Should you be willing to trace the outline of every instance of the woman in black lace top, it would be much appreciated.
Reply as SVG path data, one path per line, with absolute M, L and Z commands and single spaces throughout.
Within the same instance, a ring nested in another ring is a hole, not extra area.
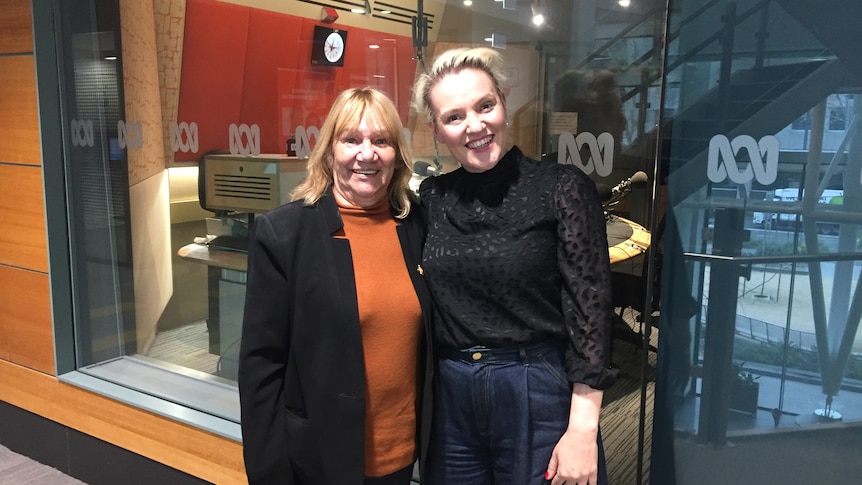
M 595 184 L 576 167 L 540 162 L 525 157 L 516 146 L 506 150 L 506 88 L 501 55 L 490 48 L 448 50 L 416 81 L 413 106 L 426 115 L 437 140 L 445 145 L 462 167 L 443 176 L 427 178 L 420 187 L 420 201 L 427 207 L 429 225 L 422 266 L 437 307 L 433 330 L 437 359 L 434 421 L 425 484 L 589 484 L 607 483 L 598 425 L 603 391 L 614 382 L 609 353 L 611 312 L 610 271 L 604 216 Z

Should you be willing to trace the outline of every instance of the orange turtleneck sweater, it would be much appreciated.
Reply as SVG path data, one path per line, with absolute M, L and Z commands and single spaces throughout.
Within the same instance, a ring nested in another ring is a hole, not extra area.
M 344 227 L 344 235 L 350 243 L 354 267 L 366 377 L 365 458 L 365 475 L 372 477 L 384 476 L 409 466 L 415 459 L 416 410 L 418 349 L 422 325 L 420 306 L 406 266 L 396 230 L 397 221 L 391 216 L 389 201 L 385 199 L 371 208 L 361 208 L 339 205 Z

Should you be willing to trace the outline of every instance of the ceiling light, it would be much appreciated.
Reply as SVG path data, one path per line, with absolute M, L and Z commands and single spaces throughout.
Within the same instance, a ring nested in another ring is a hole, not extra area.
M 468 6 L 468 7 L 472 5 L 472 0 L 464 0 L 463 2 L 464 6 Z
M 549 15 L 549 5 L 547 0 L 531 0 L 530 5 L 530 9 L 533 16 L 532 18 L 532 22 L 535 26 L 545 28 L 545 23 Z
M 625 8 L 630 6 L 631 2 L 631 0 L 619 0 L 618 3 L 620 6 Z
M 373 44 L 369 45 L 369 48 L 372 49 L 379 49 L 380 47 L 380 46 L 376 44 Z

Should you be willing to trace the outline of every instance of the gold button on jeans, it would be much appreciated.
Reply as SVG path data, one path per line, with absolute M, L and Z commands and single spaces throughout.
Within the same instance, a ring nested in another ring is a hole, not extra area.
M 480 352 L 474 352 L 472 355 L 473 360 L 476 361 L 482 358 L 482 353 Z

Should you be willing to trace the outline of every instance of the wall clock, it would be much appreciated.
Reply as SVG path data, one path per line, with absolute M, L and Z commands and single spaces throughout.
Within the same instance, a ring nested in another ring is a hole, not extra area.
M 343 66 L 347 35 L 347 31 L 320 26 L 315 26 L 312 47 L 311 63 L 315 65 L 328 66 Z
M 329 62 L 334 63 L 339 61 L 343 57 L 344 51 L 344 41 L 338 32 L 331 32 L 326 38 L 324 45 L 324 55 Z

